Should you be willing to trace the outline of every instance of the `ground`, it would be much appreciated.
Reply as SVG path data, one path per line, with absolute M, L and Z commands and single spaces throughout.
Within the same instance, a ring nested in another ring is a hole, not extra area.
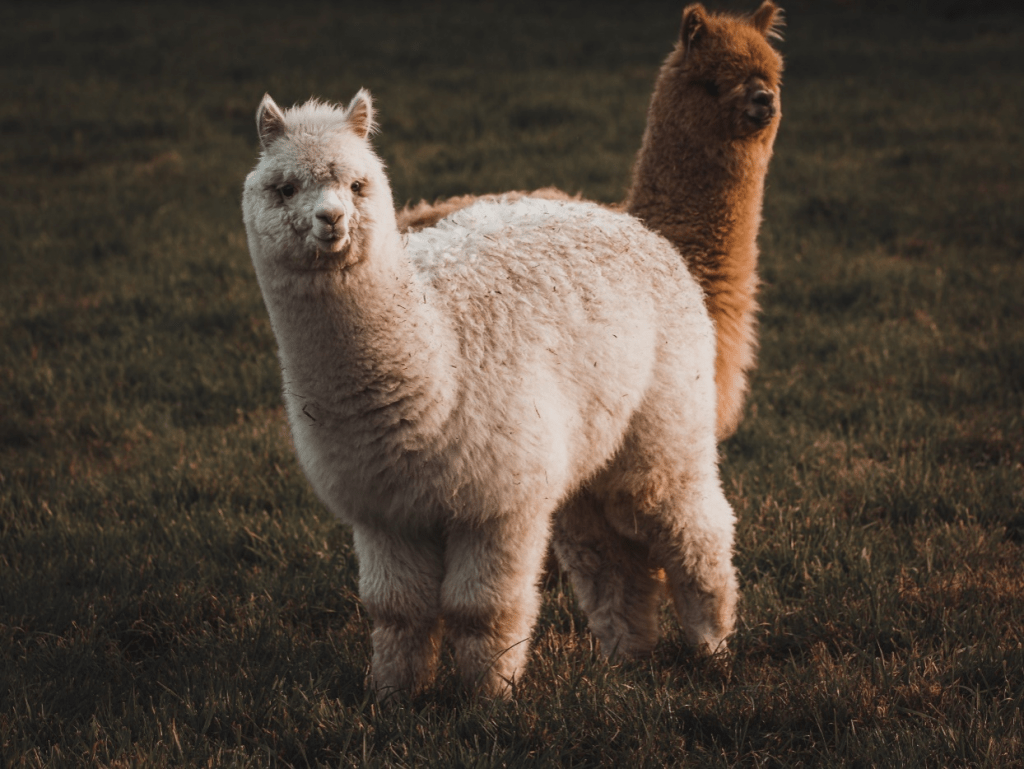
M 745 421 L 722 449 L 725 489 L 739 516 L 736 562 L 744 597 L 729 664 L 693 659 L 666 611 L 667 635 L 647 662 L 608 668 L 595 654 L 570 590 L 556 579 L 548 587 L 529 673 L 510 704 L 466 702 L 450 674 L 408 708 L 381 713 L 367 697 L 368 624 L 357 600 L 351 539 L 321 510 L 295 463 L 284 423 L 273 340 L 246 251 L 239 204 L 242 181 L 257 155 L 254 112 L 265 90 L 285 105 L 315 95 L 342 100 L 367 85 L 381 108 L 380 146 L 400 203 L 424 197 L 554 185 L 608 202 L 622 199 L 655 73 L 676 35 L 683 3 L 537 5 L 422 3 L 346 9 L 334 4 L 141 7 L 76 3 L 0 8 L 0 265 L 0 660 L 0 751 L 5 765 L 421 765 L 670 765 L 687 756 L 694 765 L 1016 765 L 1022 760 L 1024 677 L 1024 428 L 1024 151 L 1024 19 L 1006 4 L 920 3 L 914 15 L 856 1 L 786 3 L 784 115 L 768 182 L 762 239 L 761 350 Z

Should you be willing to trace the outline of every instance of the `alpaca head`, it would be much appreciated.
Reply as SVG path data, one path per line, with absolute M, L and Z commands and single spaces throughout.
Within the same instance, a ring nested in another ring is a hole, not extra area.
M 365 88 L 345 107 L 313 101 L 282 111 L 270 96 L 265 94 L 255 117 L 262 151 L 257 167 L 247 177 L 242 205 L 254 260 L 259 257 L 296 269 L 321 269 L 333 266 L 347 267 L 366 257 L 379 222 L 393 229 L 393 207 L 390 188 L 381 162 L 367 140 L 374 128 L 372 100 Z
M 770 38 L 781 39 L 782 10 L 769 0 L 765 0 L 755 13 L 748 17 L 708 13 L 699 2 L 684 9 L 679 42 L 662 71 L 660 84 L 666 89 L 667 103 L 677 105 L 686 112 L 676 117 L 687 127 L 689 135 L 724 141 L 749 140 L 771 144 L 780 120 L 780 90 L 783 65 L 782 58 L 769 43 Z

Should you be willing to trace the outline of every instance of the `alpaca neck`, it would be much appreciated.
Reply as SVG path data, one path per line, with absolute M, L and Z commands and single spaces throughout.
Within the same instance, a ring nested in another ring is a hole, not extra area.
M 400 236 L 393 230 L 375 236 L 375 242 L 348 267 L 335 267 L 280 276 L 282 283 L 267 301 L 279 345 L 285 389 L 294 402 L 308 405 L 305 412 L 312 420 L 323 418 L 342 423 L 352 423 L 373 414 L 377 424 L 390 424 L 418 432 L 435 430 L 451 411 L 455 393 L 453 336 L 450 327 L 442 321 L 432 288 L 417 277 L 406 258 Z
M 668 105 L 686 102 L 677 98 L 661 99 L 657 89 L 648 118 L 648 126 L 634 171 L 633 183 L 627 199 L 627 210 L 672 242 L 705 292 L 707 310 L 716 326 L 717 437 L 722 440 L 734 431 L 741 417 L 747 373 L 754 363 L 757 275 L 757 235 L 760 224 L 764 185 L 775 129 L 757 139 L 729 141 L 699 135 L 713 133 L 687 122 L 686 115 L 664 109 Z
M 751 296 L 756 283 L 757 239 L 770 146 L 757 145 L 758 152 L 749 152 L 737 142 L 715 144 L 672 130 L 673 126 L 654 126 L 645 137 L 635 168 L 633 182 L 627 201 L 627 209 L 675 245 L 706 292 L 712 309 L 717 295 L 740 292 Z

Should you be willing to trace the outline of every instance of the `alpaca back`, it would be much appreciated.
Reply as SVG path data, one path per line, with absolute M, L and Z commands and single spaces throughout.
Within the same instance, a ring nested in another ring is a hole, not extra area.
M 779 96 L 783 60 L 767 41 L 781 38 L 782 10 L 767 0 L 750 17 L 708 13 L 700 3 L 686 7 L 679 41 L 661 68 L 648 113 L 647 124 L 626 200 L 608 208 L 628 211 L 671 240 L 704 290 L 717 333 L 718 436 L 728 438 L 738 424 L 747 387 L 747 372 L 754 367 L 756 350 L 757 236 L 760 224 L 765 178 L 781 113 Z M 504 197 L 465 195 L 403 208 L 397 215 L 399 229 L 410 232 L 427 228 L 478 200 Z M 551 187 L 529 192 L 504 193 L 506 201 L 525 196 L 569 200 L 569 196 Z M 770 107 L 764 103 L 770 93 Z
M 712 379 L 713 333 L 700 289 L 669 244 L 631 217 L 588 203 L 525 198 L 514 202 L 480 201 L 428 229 L 407 235 L 406 251 L 419 281 L 454 323 L 459 348 L 460 412 L 447 426 L 443 451 L 457 444 L 455 464 L 473 461 L 483 473 L 500 478 L 504 466 L 548 474 L 550 490 L 575 488 L 613 455 L 654 380 L 678 378 L 681 390 L 693 382 L 709 386 Z M 511 454 L 492 464 L 494 435 L 508 435 Z M 686 351 L 685 373 L 677 370 L 677 351 Z M 695 423 L 714 415 L 692 414 Z

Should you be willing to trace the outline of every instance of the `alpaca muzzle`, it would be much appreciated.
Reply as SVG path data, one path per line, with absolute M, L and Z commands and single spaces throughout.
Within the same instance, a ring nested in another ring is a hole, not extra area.
M 314 219 L 312 233 L 318 249 L 331 252 L 341 252 L 350 241 L 348 215 L 340 200 L 334 195 L 329 196 L 324 195 L 318 203 L 314 211 Z
M 759 128 L 767 126 L 775 116 L 777 111 L 774 93 L 764 89 L 759 89 L 750 94 L 745 114 L 750 121 Z

